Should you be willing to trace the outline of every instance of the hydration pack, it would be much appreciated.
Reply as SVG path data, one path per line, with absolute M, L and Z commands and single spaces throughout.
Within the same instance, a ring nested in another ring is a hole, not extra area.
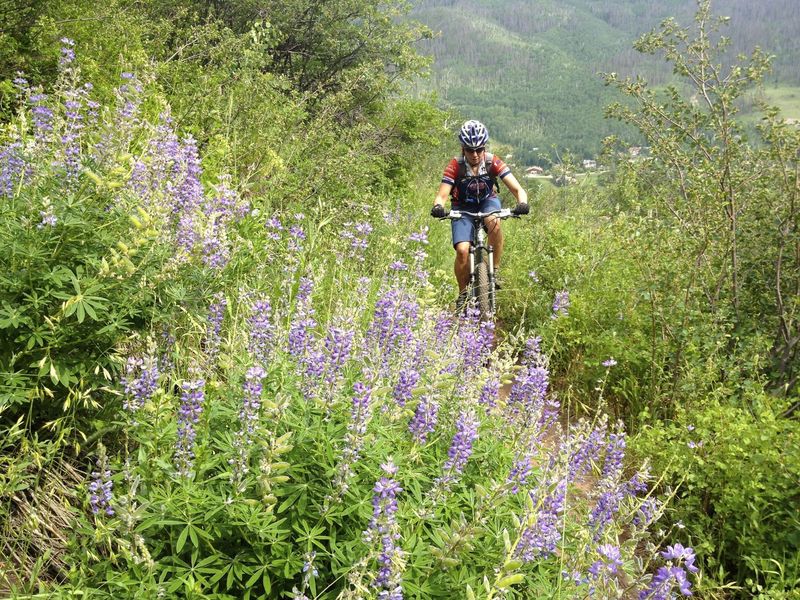
M 495 194 L 499 193 L 498 181 L 496 176 L 489 175 L 494 157 L 493 153 L 484 152 L 484 164 L 486 175 L 481 177 L 481 179 L 485 178 L 492 183 L 492 190 Z M 458 172 L 453 186 L 451 190 L 451 200 L 454 196 L 453 192 L 457 190 L 461 191 L 459 186 L 463 179 L 467 177 L 467 166 L 465 157 L 463 155 L 456 157 L 458 164 Z M 466 198 L 457 198 L 457 201 L 465 203 L 470 202 L 474 202 L 478 199 L 467 196 Z M 480 198 L 481 201 L 490 196 Z

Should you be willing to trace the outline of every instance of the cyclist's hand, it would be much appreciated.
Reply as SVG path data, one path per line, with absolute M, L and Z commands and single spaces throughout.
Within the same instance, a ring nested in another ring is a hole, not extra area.
M 512 213 L 515 215 L 525 215 L 529 214 L 529 207 L 527 203 L 523 202 L 518 202 L 516 206 L 513 208 Z
M 445 218 L 446 214 L 444 207 L 440 204 L 435 204 L 432 208 L 430 213 L 432 217 L 437 218 Z

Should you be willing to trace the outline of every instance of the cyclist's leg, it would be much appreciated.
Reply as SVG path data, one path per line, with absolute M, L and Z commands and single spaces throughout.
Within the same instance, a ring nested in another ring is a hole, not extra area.
M 455 256 L 454 270 L 460 292 L 465 291 L 470 281 L 469 263 L 470 249 L 470 242 L 460 242 L 455 245 L 456 257 Z
M 456 252 L 454 270 L 460 292 L 463 292 L 468 287 L 470 275 L 469 270 L 469 251 L 474 229 L 472 222 L 468 219 L 458 219 L 451 222 L 451 227 L 453 246 Z

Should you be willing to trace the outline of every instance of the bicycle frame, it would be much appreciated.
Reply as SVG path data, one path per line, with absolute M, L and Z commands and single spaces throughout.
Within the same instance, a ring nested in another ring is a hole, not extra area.
M 488 212 L 472 212 L 456 210 L 452 210 L 445 218 L 452 220 L 467 218 L 474 223 L 473 235 L 470 241 L 469 264 L 471 299 L 481 310 L 481 317 L 485 319 L 493 319 L 496 312 L 496 299 L 495 276 L 493 260 L 493 247 L 487 243 L 488 233 L 484 219 L 493 215 L 502 220 L 515 216 L 509 209 L 501 209 Z M 486 264 L 488 275 L 486 283 L 488 289 L 484 291 L 478 276 L 479 264 L 484 261 L 483 254 L 486 253 Z M 482 294 L 486 294 L 487 302 L 483 301 Z

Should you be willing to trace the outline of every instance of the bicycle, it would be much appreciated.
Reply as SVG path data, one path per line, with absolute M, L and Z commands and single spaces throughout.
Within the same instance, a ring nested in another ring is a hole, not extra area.
M 495 277 L 492 246 L 487 245 L 488 230 L 484 221 L 485 217 L 494 216 L 502 221 L 511 217 L 520 218 L 512 210 L 506 208 L 487 212 L 472 212 L 460 210 L 452 210 L 438 220 L 455 220 L 468 217 L 473 223 L 473 236 L 470 242 L 470 253 L 469 266 L 470 280 L 468 298 L 465 306 L 470 304 L 470 299 L 479 312 L 481 320 L 490 321 L 494 319 L 496 308 L 496 298 Z

